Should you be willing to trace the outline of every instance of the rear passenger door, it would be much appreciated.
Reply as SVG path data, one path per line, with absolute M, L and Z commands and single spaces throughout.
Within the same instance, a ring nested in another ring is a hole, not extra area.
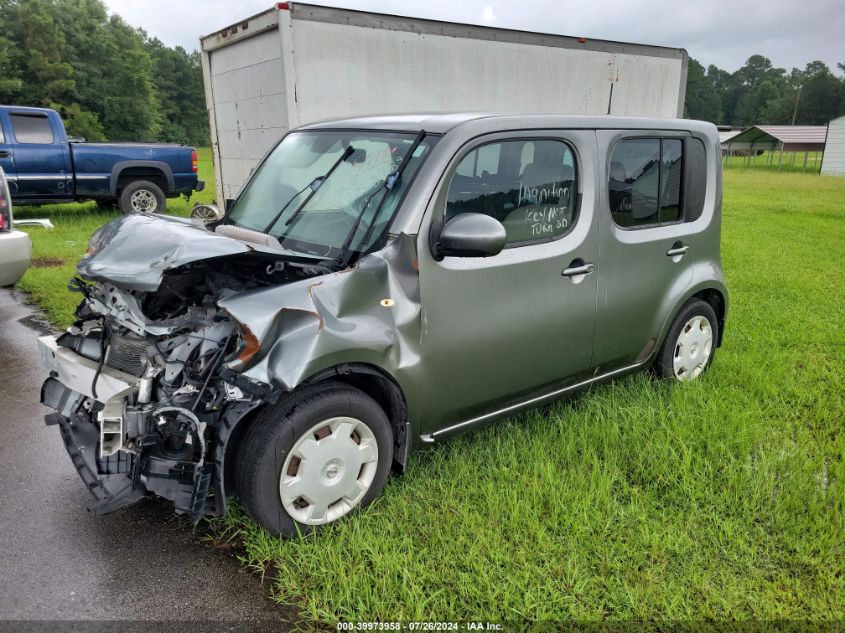
M 690 220 L 693 214 L 686 199 L 689 155 L 704 151 L 701 142 L 683 133 L 599 130 L 597 134 L 599 146 L 606 157 L 603 193 L 604 201 L 598 216 L 599 224 L 598 305 L 594 359 L 598 372 L 610 371 L 646 360 L 656 348 L 658 336 L 675 303 L 692 281 L 694 235 Z
M 67 196 L 66 190 L 71 174 L 67 143 L 62 143 L 59 131 L 54 129 L 46 113 L 9 111 L 9 118 L 11 131 L 15 141 L 14 156 L 18 185 L 17 196 L 34 199 L 53 198 L 61 198 Z

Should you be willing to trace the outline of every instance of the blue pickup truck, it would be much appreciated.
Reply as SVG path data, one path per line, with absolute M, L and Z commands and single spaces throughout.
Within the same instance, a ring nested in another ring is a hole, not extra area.
M 189 197 L 193 191 L 201 191 L 204 187 L 197 174 L 197 153 L 195 148 L 174 144 L 124 143 L 89 143 L 68 137 L 59 114 L 52 109 L 0 105 L 0 165 L 6 173 L 12 198 L 19 204 L 41 204 L 93 199 L 105 203 L 116 203 L 124 213 L 141 213 L 164 212 L 166 199 L 182 195 Z

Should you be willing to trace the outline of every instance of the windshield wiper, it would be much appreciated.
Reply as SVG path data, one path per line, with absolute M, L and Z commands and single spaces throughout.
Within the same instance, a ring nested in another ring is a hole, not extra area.
M 274 227 L 290 204 L 302 193 L 307 189 L 311 187 L 311 192 L 301 204 L 296 209 L 289 219 L 285 222 L 285 226 L 289 226 L 305 207 L 310 200 L 341 163 L 351 156 L 355 151 L 354 147 L 350 145 L 344 151 L 327 172 L 323 175 L 316 178 L 292 196 L 275 216 L 262 232 L 267 233 Z
M 353 251 L 349 250 L 355 234 L 362 221 L 371 200 L 375 194 L 384 189 L 385 193 L 374 211 L 364 238 L 368 237 L 389 193 L 398 183 L 413 154 L 422 141 L 426 134 L 425 130 L 421 130 L 408 150 L 403 156 L 398 167 L 386 176 L 382 185 L 368 197 L 340 248 L 340 252 L 335 260 L 341 269 L 347 266 L 352 255 Z

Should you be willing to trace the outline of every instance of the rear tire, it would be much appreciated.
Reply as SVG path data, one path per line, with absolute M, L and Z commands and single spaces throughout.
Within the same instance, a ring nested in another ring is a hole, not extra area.
M 324 382 L 301 390 L 274 407 L 265 408 L 252 423 L 238 450 L 235 472 L 237 492 L 247 513 L 259 524 L 273 534 L 289 537 L 312 532 L 373 501 L 386 484 L 392 462 L 393 440 L 390 423 L 385 413 L 373 399 L 359 390 L 340 383 Z
M 710 304 L 700 299 L 691 299 L 680 311 L 672 323 L 662 347 L 655 361 L 654 369 L 656 374 L 662 379 L 673 379 L 683 382 L 696 379 L 709 367 L 713 360 L 719 335 L 719 324 L 714 310 Z
M 163 213 L 166 209 L 166 196 L 159 186 L 150 181 L 136 180 L 127 184 L 121 192 L 119 198 L 119 207 L 124 214 L 138 214 Z

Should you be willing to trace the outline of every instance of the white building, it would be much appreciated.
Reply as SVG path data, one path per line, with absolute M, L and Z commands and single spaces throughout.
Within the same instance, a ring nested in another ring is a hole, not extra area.
M 841 116 L 829 122 L 826 144 L 821 167 L 821 174 L 832 175 L 845 175 L 845 116 Z

